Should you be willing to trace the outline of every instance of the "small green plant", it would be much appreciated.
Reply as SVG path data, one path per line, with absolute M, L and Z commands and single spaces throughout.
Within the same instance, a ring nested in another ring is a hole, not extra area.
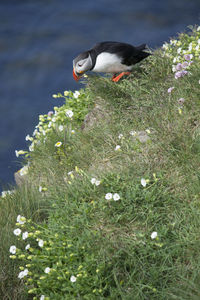
M 175 77 L 176 79 L 185 75 L 188 71 L 194 60 L 199 59 L 200 55 L 200 26 L 196 27 L 190 26 L 191 31 L 190 34 L 182 33 L 179 35 L 178 39 L 171 39 L 169 43 L 165 43 L 162 47 L 164 51 L 164 54 L 171 59 L 173 63 L 172 67 L 172 71 L 175 72 Z
M 13 232 L 21 242 L 23 248 L 18 248 L 14 245 L 10 246 L 11 259 L 16 259 L 22 262 L 19 271 L 18 278 L 24 281 L 28 289 L 28 294 L 36 295 L 33 299 L 65 299 L 73 299 L 87 295 L 84 299 L 92 299 L 102 294 L 104 289 L 101 278 L 102 267 L 97 262 L 98 256 L 87 246 L 88 241 L 81 241 L 77 235 L 72 238 L 73 226 L 66 226 L 62 224 L 59 233 L 52 228 L 52 230 L 45 225 L 41 226 L 34 224 L 31 220 L 19 215 L 17 218 L 16 228 Z

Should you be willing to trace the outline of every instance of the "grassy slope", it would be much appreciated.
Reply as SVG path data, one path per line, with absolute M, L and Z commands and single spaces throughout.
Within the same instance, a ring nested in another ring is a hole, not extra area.
M 65 292 L 65 298 L 59 293 L 59 287 L 48 292 L 53 294 L 52 299 L 75 299 L 80 295 L 80 299 L 116 299 L 200 299 L 198 270 L 200 266 L 199 243 L 200 210 L 199 203 L 199 154 L 200 150 L 199 119 L 199 91 L 200 65 L 196 61 L 191 70 L 191 75 L 175 80 L 171 72 L 171 63 L 158 52 L 150 58 L 127 79 L 116 84 L 105 78 L 91 77 L 86 88 L 86 93 L 93 103 L 98 103 L 104 112 L 104 118 L 100 118 L 93 127 L 83 131 L 78 129 L 75 135 L 64 135 L 54 131 L 44 144 L 40 144 L 32 154 L 30 172 L 28 181 L 12 195 L 7 197 L 6 202 L 0 202 L 1 224 L 5 229 L 0 233 L 3 237 L 2 253 L 3 267 L 1 276 L 2 280 L 2 299 L 28 299 L 27 295 L 23 295 L 16 280 L 18 269 L 8 257 L 8 250 L 11 244 L 17 244 L 12 234 L 16 216 L 20 214 L 31 217 L 38 222 L 48 218 L 48 222 L 51 234 L 59 233 L 60 240 L 67 238 L 75 245 L 74 253 L 80 254 L 79 245 L 84 245 L 85 252 L 79 260 L 89 274 L 87 285 L 73 295 L 73 291 Z M 140 143 L 136 137 L 130 135 L 130 131 L 141 131 L 150 129 L 148 142 Z M 122 199 L 116 202 L 104 200 L 107 192 L 118 193 Z M 102 181 L 97 187 L 89 183 L 92 176 Z M 178 101 L 181 97 L 186 100 L 180 115 Z M 64 147 L 57 151 L 54 145 L 58 140 L 63 142 Z M 141 178 L 150 179 L 145 189 L 140 183 Z M 74 171 L 74 179 L 66 174 L 77 166 L 80 170 Z M 42 184 L 49 189 L 44 193 L 39 193 L 38 188 Z M 152 241 L 150 236 L 153 231 L 158 231 L 158 238 Z M 176 87 L 171 94 L 167 93 L 167 89 L 172 86 Z M 96 278 L 95 268 L 100 268 L 100 276 Z M 120 151 L 115 151 L 116 144 L 121 146 Z M 102 288 L 103 292 L 95 292 L 94 289 Z M 123 138 L 119 140 L 118 135 L 123 133 Z

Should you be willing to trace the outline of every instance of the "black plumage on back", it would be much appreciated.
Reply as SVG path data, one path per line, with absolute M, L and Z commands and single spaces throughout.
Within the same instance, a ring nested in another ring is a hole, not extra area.
M 97 55 L 103 52 L 113 53 L 117 55 L 122 58 L 122 63 L 129 66 L 135 64 L 139 62 L 150 55 L 151 54 L 142 50 L 147 50 L 146 48 L 146 44 L 143 44 L 137 47 L 131 45 L 126 43 L 114 42 L 109 41 L 105 42 L 98 43 L 90 50 L 94 50 Z

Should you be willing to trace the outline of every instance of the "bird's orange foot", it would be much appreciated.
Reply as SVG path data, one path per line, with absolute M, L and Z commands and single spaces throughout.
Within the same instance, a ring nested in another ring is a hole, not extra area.
M 132 73 L 130 72 L 123 72 L 121 73 L 117 76 L 113 75 L 112 80 L 113 82 L 117 82 L 125 75 L 129 75 Z

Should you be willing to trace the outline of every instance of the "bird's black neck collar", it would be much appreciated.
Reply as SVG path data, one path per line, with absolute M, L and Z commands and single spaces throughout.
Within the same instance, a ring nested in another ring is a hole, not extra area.
M 97 55 L 96 51 L 93 49 L 92 49 L 88 51 L 91 57 L 92 61 L 92 68 L 91 66 L 90 71 L 93 69 L 96 63 Z

